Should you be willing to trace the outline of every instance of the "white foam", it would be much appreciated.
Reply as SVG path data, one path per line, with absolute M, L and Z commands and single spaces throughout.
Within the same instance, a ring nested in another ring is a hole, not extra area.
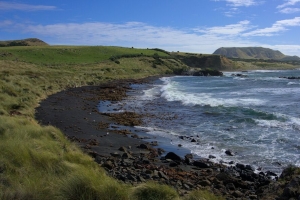
M 235 98 L 221 98 L 213 97 L 213 95 L 209 93 L 202 93 L 198 94 L 192 93 L 182 92 L 173 88 L 170 84 L 163 87 L 161 96 L 167 100 L 168 101 L 179 101 L 183 103 L 185 105 L 192 105 L 190 106 L 198 105 L 202 105 L 200 106 L 208 105 L 213 107 L 220 106 L 241 106 L 258 105 L 262 105 L 266 103 L 266 101 L 260 99 L 250 98 L 243 98 L 239 97 Z
M 143 91 L 143 95 L 140 98 L 140 100 L 153 100 L 159 97 L 160 93 L 159 88 L 159 86 L 154 86 L 154 87 Z
M 298 82 L 288 82 L 287 85 L 299 85 L 300 83 Z
M 284 122 L 281 122 L 277 120 L 261 120 L 255 119 L 255 123 L 256 122 L 258 126 L 272 128 L 280 128 L 278 127 L 282 128 L 287 126 L 288 125 Z

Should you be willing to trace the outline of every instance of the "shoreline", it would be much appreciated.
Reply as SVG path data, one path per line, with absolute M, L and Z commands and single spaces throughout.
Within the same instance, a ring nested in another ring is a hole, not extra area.
M 70 140 L 75 142 L 87 153 L 92 156 L 97 163 L 106 169 L 108 174 L 126 183 L 134 185 L 150 180 L 170 185 L 176 188 L 180 195 L 186 195 L 190 190 L 201 189 L 207 189 L 212 191 L 217 194 L 230 198 L 249 198 L 253 199 L 257 198 L 262 187 L 264 187 L 274 182 L 273 177 L 279 178 L 275 174 L 262 172 L 257 175 L 250 166 L 239 164 L 233 167 L 228 167 L 221 164 L 210 162 L 209 159 L 199 159 L 195 160 L 191 154 L 187 154 L 184 158 L 178 156 L 175 152 L 171 153 L 157 147 L 155 142 L 148 142 L 139 137 L 137 134 L 126 129 L 113 131 L 108 128 L 112 126 L 117 126 L 115 117 L 98 112 L 97 106 L 100 101 L 119 101 L 126 97 L 126 93 L 130 88 L 130 84 L 135 83 L 148 83 L 158 78 L 157 76 L 138 80 L 119 80 L 95 86 L 86 86 L 78 88 L 72 88 L 52 95 L 40 103 L 40 105 L 36 110 L 36 118 L 40 124 L 54 126 L 60 129 Z M 135 125 L 138 121 L 139 116 L 128 116 L 121 115 L 120 119 L 128 119 L 120 123 L 127 123 Z M 166 154 L 166 157 L 160 157 L 161 154 Z M 229 183 L 235 186 L 229 188 Z

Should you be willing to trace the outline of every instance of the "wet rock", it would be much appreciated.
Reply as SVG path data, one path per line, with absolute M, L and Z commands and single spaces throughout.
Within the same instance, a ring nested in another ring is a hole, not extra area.
M 216 157 L 212 155 L 209 155 L 209 159 L 215 159 Z
M 172 160 L 169 164 L 170 167 L 177 167 L 178 165 L 178 163 L 173 161 Z
M 211 167 L 210 163 L 206 162 L 208 161 L 202 160 L 196 160 L 198 161 L 194 161 L 193 164 L 195 166 L 201 168 L 207 168 Z
M 113 152 L 115 153 L 111 153 L 111 156 L 116 157 L 121 157 L 121 155 L 117 152 Z
M 229 156 L 234 156 L 235 155 L 233 151 L 229 149 L 225 151 L 225 154 Z
M 122 154 L 122 158 L 133 158 L 133 156 L 126 152 Z
M 136 148 L 145 149 L 149 150 L 150 148 L 150 146 L 146 144 L 139 144 L 141 145 L 137 146 L 138 147 Z
M 127 148 L 123 146 L 118 149 L 119 151 L 128 152 Z
M 181 157 L 174 153 L 174 152 L 171 152 L 167 153 L 168 154 L 164 157 L 167 159 L 171 159 L 171 160 L 180 162 L 181 161 Z

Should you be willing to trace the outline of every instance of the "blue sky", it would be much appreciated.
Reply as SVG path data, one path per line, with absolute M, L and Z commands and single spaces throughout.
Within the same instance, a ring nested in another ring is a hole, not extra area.
M 0 1 L 0 40 L 22 39 L 32 37 L 39 38 L 52 45 L 92 45 L 119 46 L 141 48 L 160 48 L 170 51 L 205 53 L 213 53 L 218 47 L 237 47 L 260 46 L 279 50 L 287 55 L 295 55 L 300 56 L 300 0 L 178 0 L 91 0 L 87 1 L 77 0 L 53 0 L 49 1 L 33 0 L 13 0 L 11 1 Z

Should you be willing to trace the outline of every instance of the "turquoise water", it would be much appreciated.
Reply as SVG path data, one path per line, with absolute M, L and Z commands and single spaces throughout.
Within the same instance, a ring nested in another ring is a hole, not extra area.
M 227 73 L 222 77 L 182 77 L 184 76 L 162 78 L 151 85 L 140 87 L 138 91 L 126 101 L 126 110 L 147 113 L 143 126 L 137 128 L 147 130 L 148 135 L 166 138 L 168 142 L 176 147 L 180 144 L 184 148 L 188 149 L 194 154 L 201 157 L 207 158 L 211 155 L 215 156 L 211 161 L 218 162 L 227 162 L 232 161 L 252 165 L 263 170 L 270 170 L 278 173 L 289 164 L 300 166 L 300 80 L 280 78 L 279 77 L 300 76 L 300 70 L 290 70 L 288 71 L 253 71 L 243 72 L 245 77 L 231 76 L 233 72 Z M 236 153 L 233 157 L 225 154 L 227 148 Z M 191 138 L 195 138 L 196 142 L 191 142 Z

